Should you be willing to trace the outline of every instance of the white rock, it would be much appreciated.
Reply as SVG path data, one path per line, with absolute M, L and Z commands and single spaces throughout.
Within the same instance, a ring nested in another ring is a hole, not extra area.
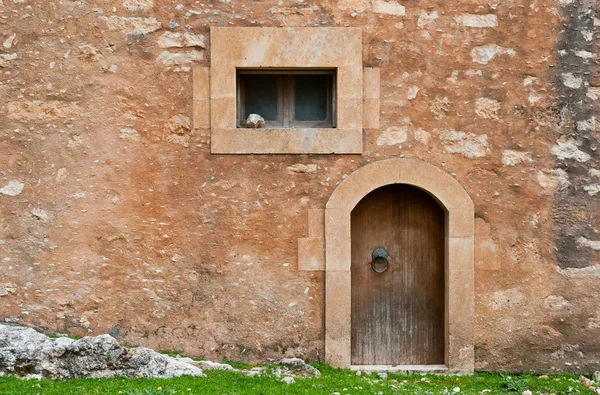
M 204 376 L 202 370 L 197 367 L 143 347 L 129 349 L 121 347 L 115 339 L 108 335 L 103 335 L 76 340 L 65 338 L 52 339 L 29 328 L 0 324 L 0 358 L 3 362 L 0 366 L 0 375 L 4 374 L 28 377 L 67 378 L 82 377 L 100 378 L 121 376 L 133 378 L 161 378 L 178 377 L 183 375 Z M 89 322 L 82 316 L 82 323 Z
M 160 29 L 162 26 L 161 22 L 154 18 L 128 17 L 109 16 L 111 17 L 100 17 L 100 19 L 104 20 L 110 31 L 120 31 L 127 34 L 148 34 Z
M 319 370 L 308 364 L 303 360 L 299 358 L 283 358 L 278 362 L 287 370 L 291 370 L 294 374 L 299 375 L 318 377 L 322 374 Z
M 401 16 L 405 16 L 405 7 L 396 1 L 373 0 L 372 12 L 379 13 L 391 15 Z
M 579 89 L 582 85 L 583 82 L 581 78 L 576 77 L 571 73 L 563 73 L 562 72 L 561 77 L 563 84 L 564 85 L 570 88 L 575 89 Z
M 582 236 L 577 239 L 577 243 L 578 247 L 585 247 L 590 248 L 597 251 L 600 251 L 600 241 L 596 241 L 590 240 Z
M 590 159 L 590 155 L 582 151 L 577 147 L 576 142 L 572 139 L 565 141 L 557 141 L 557 144 L 551 149 L 551 153 L 556 156 L 560 159 L 573 159 L 579 162 L 585 162 Z
M 592 100 L 598 100 L 600 97 L 600 87 L 588 87 L 587 91 L 586 96 Z
M 16 33 L 14 33 L 6 39 L 3 43 L 3 47 L 7 49 L 9 49 L 12 47 L 14 39 L 16 38 Z
M 419 87 L 415 86 L 410 86 L 408 89 L 407 95 L 407 99 L 410 100 L 412 100 L 416 98 L 419 91 L 420 90 Z
M 206 361 L 191 362 L 195 365 L 204 370 L 216 370 L 233 371 L 235 370 L 231 365 L 227 364 L 209 361 L 205 360 Z
M 288 384 L 288 385 L 293 384 L 295 383 L 295 379 L 293 377 L 289 376 L 285 376 L 285 377 L 281 379 L 281 382 Z
M 514 50 L 509 48 L 505 48 L 494 44 L 489 44 L 485 45 L 476 47 L 471 50 L 472 61 L 481 64 L 487 64 L 491 60 L 498 55 L 506 55 L 513 56 L 516 54 Z
M 380 379 L 384 380 L 388 378 L 388 376 L 386 372 L 378 372 L 377 375 Z
M 591 117 L 590 119 L 582 121 L 577 121 L 576 126 L 578 131 L 587 132 L 591 131 L 592 132 L 599 132 L 600 130 L 600 122 L 595 118 L 597 117 Z
M 377 139 L 376 143 L 378 146 L 389 145 L 396 145 L 404 143 L 407 139 L 408 131 L 407 127 L 389 127 L 382 133 L 380 135 Z
M 196 47 L 205 48 L 205 39 L 203 35 L 199 34 L 194 34 L 187 32 L 182 33 L 166 31 L 160 36 L 158 40 L 158 44 L 160 48 L 185 47 Z
M 179 65 L 191 63 L 195 61 L 201 61 L 203 58 L 203 53 L 198 51 L 193 51 L 185 53 L 172 53 L 167 51 L 163 51 L 157 58 L 156 61 L 162 63 L 166 65 Z
M 25 185 L 17 180 L 11 180 L 7 185 L 0 189 L 0 194 L 3 194 L 9 196 L 15 196 L 19 195 L 22 191 Z
M 525 152 L 512 150 L 504 150 L 502 154 L 502 164 L 505 166 L 514 166 L 521 163 L 528 162 L 532 162 L 531 154 L 529 152 Z
M 576 56 L 577 56 L 584 59 L 590 59 L 594 57 L 594 54 L 588 51 L 582 50 L 578 51 L 576 51 L 574 52 Z
M 497 27 L 498 23 L 496 15 L 492 14 L 479 15 L 473 14 L 465 14 L 454 18 L 456 22 L 463 26 L 467 27 L 480 28 L 486 28 Z
M 426 11 L 421 11 L 420 15 L 417 22 L 417 27 L 421 29 L 427 28 L 430 27 L 439 16 L 437 11 L 434 11 L 430 13 L 424 12 Z
M 591 196 L 593 196 L 599 193 L 600 191 L 600 184 L 591 184 L 589 185 L 584 185 L 583 187 L 584 191 L 589 192 L 587 193 Z
M 473 133 L 466 133 L 461 131 L 438 129 L 437 131 L 446 151 L 452 153 L 457 153 L 469 158 L 480 158 L 488 155 L 490 151 L 489 144 L 487 140 L 487 134 L 477 135 Z
M 250 114 L 247 118 L 243 125 L 243 127 L 250 128 L 260 128 L 264 127 L 265 123 L 265 121 L 263 117 L 258 114 Z

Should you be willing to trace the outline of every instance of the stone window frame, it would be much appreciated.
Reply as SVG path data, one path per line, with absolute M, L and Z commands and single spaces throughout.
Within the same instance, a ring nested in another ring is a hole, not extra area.
M 211 67 L 206 70 L 194 70 L 194 127 L 210 128 L 211 140 L 211 153 L 216 154 L 361 154 L 363 150 L 362 134 L 363 122 L 363 78 L 362 55 L 362 29 L 353 27 L 211 27 Z M 337 116 L 335 128 L 285 128 L 249 129 L 236 127 L 236 70 L 240 68 L 268 68 L 291 69 L 322 68 L 336 70 L 336 108 Z M 371 112 L 369 121 L 364 127 L 378 126 L 379 112 L 379 86 L 364 96 L 369 100 L 365 108 Z M 370 70 L 370 80 L 379 83 L 379 74 Z
M 325 290 L 325 361 L 335 367 L 353 368 L 351 361 L 351 233 L 350 221 L 351 212 L 358 202 L 374 189 L 391 184 L 408 184 L 426 191 L 441 205 L 445 214 L 445 365 L 415 365 L 392 367 L 379 365 L 378 369 L 396 369 L 414 371 L 444 371 L 454 373 L 473 373 L 474 366 L 474 205 L 464 188 L 451 175 L 432 165 L 417 159 L 390 159 L 370 163 L 358 169 L 337 186 L 320 215 L 316 210 L 309 211 L 309 231 L 313 233 L 309 238 L 299 239 L 299 270 L 325 270 L 326 283 Z M 324 226 L 324 241 L 319 240 L 321 227 Z M 324 257 L 324 265 L 319 264 Z M 353 367 L 361 369 L 370 367 Z

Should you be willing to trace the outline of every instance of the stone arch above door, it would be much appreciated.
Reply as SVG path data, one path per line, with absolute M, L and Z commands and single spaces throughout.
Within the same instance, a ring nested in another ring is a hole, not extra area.
M 350 214 L 357 203 L 370 192 L 380 187 L 391 184 L 408 184 L 422 189 L 436 199 L 445 212 L 445 298 L 446 302 L 445 317 L 445 366 L 449 372 L 470 373 L 474 368 L 473 325 L 474 307 L 474 206 L 467 192 L 451 175 L 432 165 L 417 159 L 388 159 L 367 164 L 348 176 L 334 191 L 326 204 L 325 215 L 325 269 L 326 273 L 325 318 L 325 355 L 327 363 L 339 367 L 351 367 L 351 307 L 350 303 L 351 293 L 351 239 Z

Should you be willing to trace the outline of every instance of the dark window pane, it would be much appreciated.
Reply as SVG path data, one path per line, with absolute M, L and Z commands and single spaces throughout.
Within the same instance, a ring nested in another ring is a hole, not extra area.
M 248 74 L 240 76 L 245 80 L 245 116 L 252 114 L 256 114 L 261 115 L 266 121 L 273 121 L 277 120 L 278 110 L 278 77 L 275 75 Z
M 322 121 L 327 119 L 327 93 L 330 76 L 326 75 L 296 75 L 294 85 L 295 89 L 294 98 L 295 106 L 294 110 L 295 114 L 294 118 L 298 121 Z

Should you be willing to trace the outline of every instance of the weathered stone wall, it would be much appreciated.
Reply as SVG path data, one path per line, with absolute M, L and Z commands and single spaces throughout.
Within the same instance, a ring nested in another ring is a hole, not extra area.
M 125 0 L 56 1 L 0 0 L 0 315 L 2 320 L 73 335 L 112 333 L 119 341 L 209 358 L 254 361 L 288 354 L 320 360 L 323 355 L 324 273 L 297 271 L 297 239 L 307 235 L 307 208 L 322 208 L 337 184 L 351 172 L 370 161 L 393 157 L 417 157 L 451 173 L 469 192 L 476 208 L 476 297 L 475 350 L 477 370 L 591 370 L 600 368 L 600 220 L 600 173 L 598 107 L 600 103 L 597 2 L 586 0 L 468 0 L 457 2 L 358 0 L 209 1 Z M 210 26 L 351 26 L 363 28 L 363 65 L 381 68 L 381 129 L 365 131 L 363 155 L 210 155 L 210 130 L 192 129 L 192 65 L 210 65 Z

